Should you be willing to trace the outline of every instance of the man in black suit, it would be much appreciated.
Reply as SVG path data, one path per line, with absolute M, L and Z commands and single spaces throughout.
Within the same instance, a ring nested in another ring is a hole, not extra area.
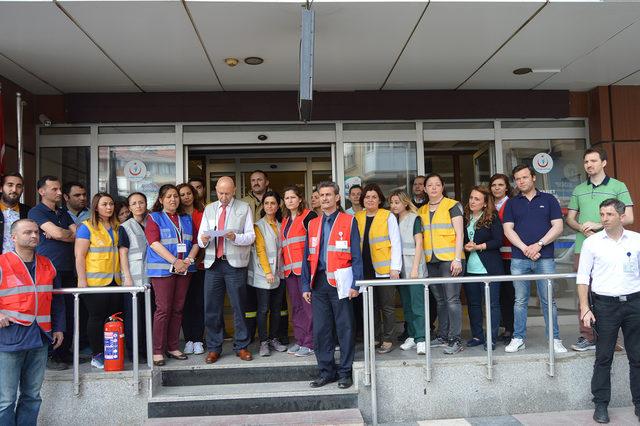
M 15 221 L 26 218 L 30 207 L 24 204 L 19 202 L 24 189 L 23 178 L 20 173 L 15 172 L 6 174 L 1 178 L 2 188 L 2 193 L 0 199 L 0 211 L 2 211 L 0 218 L 0 232 L 3 236 L 2 251 L 3 254 L 14 250 L 14 244 L 11 238 L 10 231 L 11 226 Z

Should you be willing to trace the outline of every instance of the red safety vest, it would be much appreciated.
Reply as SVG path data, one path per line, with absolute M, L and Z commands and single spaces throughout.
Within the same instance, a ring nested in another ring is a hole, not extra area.
M 345 213 L 339 212 L 334 222 L 328 239 L 326 272 L 327 280 L 330 285 L 336 287 L 336 282 L 334 272 L 339 269 L 350 267 L 352 262 L 350 241 L 351 229 L 355 217 Z M 310 283 L 312 287 L 318 264 L 320 252 L 321 231 L 323 218 L 320 216 L 309 221 L 309 254 L 308 258 L 311 276 Z
M 504 260 L 510 260 L 512 255 L 511 250 L 512 252 L 511 243 L 505 235 L 503 238 L 503 245 L 500 249 L 500 254 Z M 499 218 L 502 223 L 503 221 L 504 213 L 506 205 L 508 202 L 508 200 L 503 203 L 503 204 L 498 213 Z
M 2 273 L 0 284 L 0 312 L 21 325 L 30 326 L 35 320 L 43 331 L 50 332 L 52 328 L 51 323 L 51 305 L 53 285 L 53 281 L 56 275 L 56 270 L 49 259 L 39 255 L 35 255 L 36 269 L 34 282 L 26 266 L 18 255 L 12 252 L 0 255 L 0 269 Z
M 295 217 L 285 237 L 284 231 L 291 217 L 285 218 L 281 226 L 280 233 L 280 238 L 282 245 L 284 272 L 285 277 L 288 277 L 292 272 L 296 275 L 301 275 L 302 264 L 307 233 L 307 231 L 304 226 L 304 221 L 310 212 L 309 208 L 304 210 Z

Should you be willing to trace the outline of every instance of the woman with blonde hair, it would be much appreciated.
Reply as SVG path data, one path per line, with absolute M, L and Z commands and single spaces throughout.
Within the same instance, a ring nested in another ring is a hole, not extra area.
M 401 278 L 414 279 L 427 277 L 426 263 L 422 254 L 423 250 L 422 222 L 417 213 L 417 209 L 406 192 L 397 189 L 389 195 L 389 203 L 390 209 L 398 218 L 402 248 L 402 263 Z M 426 353 L 425 332 L 424 291 L 422 285 L 398 286 L 403 306 L 404 317 L 407 328 L 407 339 L 400 345 L 400 349 L 407 350 L 417 347 L 417 353 L 421 355 Z

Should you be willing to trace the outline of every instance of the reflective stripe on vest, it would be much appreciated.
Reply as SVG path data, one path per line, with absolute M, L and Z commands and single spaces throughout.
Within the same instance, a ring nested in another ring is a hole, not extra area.
M 119 285 L 121 284 L 120 265 L 117 247 L 118 243 L 118 231 L 117 227 L 112 228 L 113 239 L 103 224 L 99 223 L 97 227 L 93 226 L 91 220 L 87 220 L 82 223 L 90 230 L 90 245 L 85 260 L 87 283 L 90 287 L 108 286 L 114 281 Z
M 35 255 L 35 280 L 31 276 L 25 264 L 19 256 L 13 252 L 0 255 L 0 268 L 1 272 L 0 287 L 0 299 L 1 313 L 11 318 L 11 320 L 25 326 L 29 326 L 36 320 L 41 329 L 47 333 L 51 331 L 51 308 L 53 281 L 56 275 L 56 270 L 49 259 L 39 255 Z
M 287 277 L 292 273 L 299 276 L 301 275 L 304 252 L 307 236 L 307 231 L 304 226 L 304 221 L 311 212 L 309 209 L 304 209 L 301 213 L 297 215 L 289 227 L 286 238 L 284 232 L 291 218 L 289 217 L 284 219 L 280 230 L 280 239 L 282 242 L 283 266 L 285 277 Z
M 455 258 L 456 237 L 455 230 L 451 221 L 450 211 L 458 202 L 448 198 L 443 198 L 439 204 L 433 216 L 433 223 L 431 220 L 428 203 L 419 209 L 418 213 L 422 220 L 423 228 L 423 232 L 424 254 L 426 262 L 429 262 L 434 254 L 439 261 L 453 261 Z M 464 252 L 462 252 L 460 257 L 464 258 Z
M 178 252 L 177 250 L 179 241 L 178 232 L 175 225 L 166 213 L 162 212 L 153 212 L 148 215 L 148 219 L 153 220 L 157 225 L 159 229 L 161 238 L 160 242 L 174 257 L 178 258 Z M 169 271 L 171 265 L 154 250 L 148 245 L 146 256 L 146 272 L 148 277 L 167 277 L 172 275 Z M 189 215 L 179 215 L 180 228 L 182 233 L 182 241 L 186 246 L 186 252 L 182 254 L 182 258 L 186 258 L 192 247 L 192 241 L 193 223 Z
M 339 269 L 350 267 L 351 263 L 350 237 L 354 219 L 352 216 L 345 213 L 339 212 L 335 219 L 330 231 L 327 247 L 326 277 L 329 284 L 335 287 L 337 285 L 334 272 Z M 319 262 L 320 251 L 316 249 L 320 247 L 322 224 L 323 217 L 319 217 L 312 219 L 309 223 L 309 230 L 308 234 L 315 237 L 311 238 L 311 242 L 316 244 L 309 248 L 309 255 L 308 259 L 310 268 L 310 285 L 313 286 Z M 336 241 L 346 241 L 347 248 L 343 249 L 336 246 Z
M 383 209 L 378 209 L 371 224 L 368 237 L 371 257 L 373 266 L 376 273 L 380 275 L 387 275 L 390 273 L 391 259 L 391 242 L 389 234 L 388 219 L 389 221 L 390 211 Z M 366 211 L 363 210 L 356 213 L 355 217 L 357 221 L 361 239 L 361 248 L 366 237 L 364 234 L 366 226 Z

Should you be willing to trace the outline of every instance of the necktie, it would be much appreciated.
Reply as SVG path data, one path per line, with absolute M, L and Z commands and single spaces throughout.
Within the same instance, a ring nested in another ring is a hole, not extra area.
M 218 220 L 218 225 L 217 229 L 220 230 L 224 229 L 225 225 L 226 215 L 226 205 L 221 205 L 222 212 L 221 213 Z M 216 254 L 217 258 L 221 258 L 224 253 L 224 237 L 218 237 L 217 241 L 217 245 Z

